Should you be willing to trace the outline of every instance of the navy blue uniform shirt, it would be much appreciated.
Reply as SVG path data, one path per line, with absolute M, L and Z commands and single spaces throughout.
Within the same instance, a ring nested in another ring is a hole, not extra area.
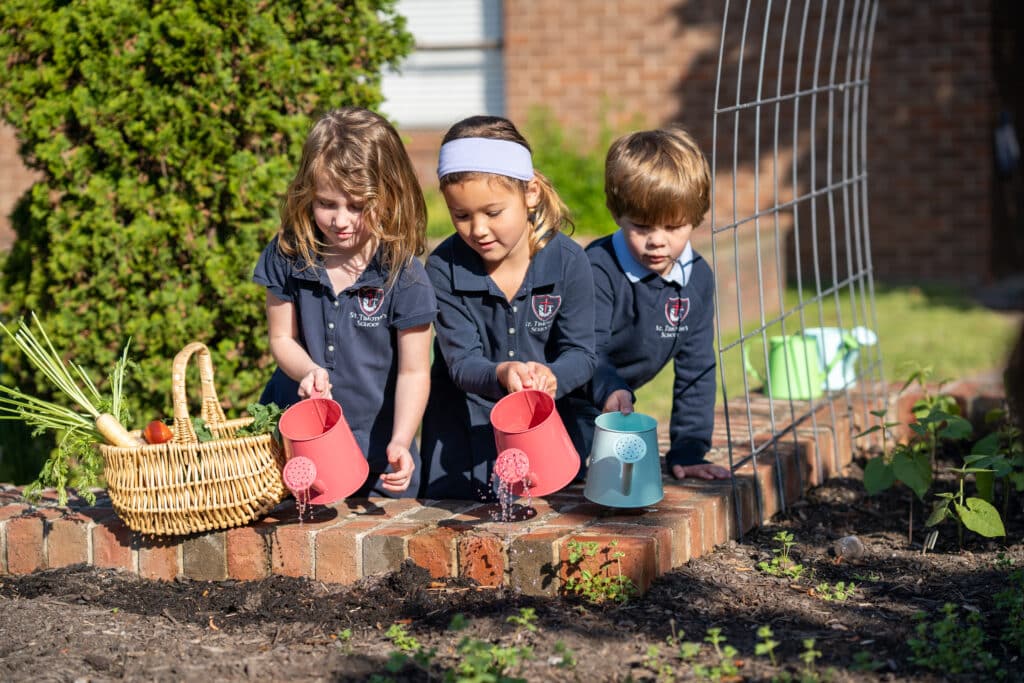
M 497 379 L 496 367 L 503 361 L 542 362 L 549 366 L 558 380 L 557 401 L 589 380 L 596 364 L 594 348 L 594 289 L 591 269 L 582 248 L 560 232 L 533 257 L 521 287 L 510 302 L 487 274 L 481 258 L 456 234 L 439 245 L 427 260 L 427 273 L 436 291 L 439 306 L 430 397 L 424 419 L 422 437 L 424 469 L 422 495 L 429 498 L 492 499 L 491 478 L 496 451 L 489 415 L 494 403 L 507 393 Z M 560 400 L 558 409 L 569 426 Z
M 694 251 L 685 283 L 670 281 L 649 270 L 637 282 L 629 277 L 616 255 L 612 235 L 593 241 L 586 249 L 594 274 L 598 365 L 590 386 L 574 394 L 573 403 L 584 447 L 588 452 L 592 443 L 595 417 L 599 414 L 610 394 L 619 389 L 634 391 L 655 377 L 669 360 L 674 363 L 673 401 L 670 426 L 671 445 L 666 457 L 667 465 L 701 463 L 710 447 L 714 418 L 716 361 L 713 343 L 714 282 L 712 270 L 704 259 Z M 587 393 L 590 405 L 583 407 L 579 398 Z
M 316 364 L 327 370 L 332 386 L 332 396 L 342 407 L 344 416 L 371 467 L 367 485 L 353 496 L 367 495 L 381 473 L 387 470 L 386 448 L 391 439 L 394 415 L 395 385 L 397 374 L 397 331 L 430 323 L 436 316 L 437 308 L 435 295 L 421 262 L 415 259 L 405 267 L 391 287 L 387 287 L 387 273 L 376 254 L 355 283 L 336 296 L 323 265 L 310 266 L 281 254 L 276 236 L 260 255 L 253 279 L 278 298 L 295 306 L 299 329 L 299 341 Z M 298 401 L 298 384 L 277 368 L 259 400 L 263 403 L 273 402 L 284 408 Z M 414 442 L 410 448 L 416 467 L 410 487 L 402 496 L 413 496 L 417 491 L 420 459 Z M 374 488 L 373 493 L 393 497 L 393 493 Z

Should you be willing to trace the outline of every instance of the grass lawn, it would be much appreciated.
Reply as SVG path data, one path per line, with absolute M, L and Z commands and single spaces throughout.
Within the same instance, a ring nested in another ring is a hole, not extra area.
M 911 365 L 932 366 L 932 380 L 958 379 L 980 372 L 1002 369 L 1021 325 L 1022 315 L 989 310 L 973 302 L 969 296 L 944 287 L 919 288 L 915 287 L 876 287 L 875 298 L 877 325 L 864 320 L 863 314 L 855 318 L 849 305 L 843 302 L 838 306 L 845 328 L 854 327 L 854 320 L 876 331 L 879 339 L 877 349 L 864 349 L 861 358 L 875 360 L 880 352 L 885 380 L 892 382 L 905 380 Z M 672 368 L 670 363 L 657 377 L 638 391 L 638 410 L 667 421 L 671 412 Z M 730 399 L 744 395 L 743 366 L 738 346 L 724 351 L 725 384 Z M 835 325 L 836 317 L 834 300 L 823 301 L 824 315 L 819 314 L 816 303 L 804 309 L 806 327 Z M 791 334 L 800 329 L 796 308 L 797 291 L 792 287 L 787 293 L 786 332 Z M 763 375 L 763 355 L 761 334 L 746 339 L 754 367 Z M 723 331 L 724 349 L 739 339 L 738 330 Z M 766 328 L 766 337 L 781 334 L 781 324 L 777 323 Z M 747 386 L 752 390 L 759 388 L 760 383 L 749 377 Z M 718 400 L 722 399 L 721 370 L 718 370 Z M 746 328 L 746 334 L 751 335 L 759 326 L 755 323 Z

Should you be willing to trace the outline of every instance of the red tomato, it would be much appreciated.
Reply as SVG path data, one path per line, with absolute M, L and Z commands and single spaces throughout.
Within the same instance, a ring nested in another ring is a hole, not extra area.
M 159 444 L 169 441 L 173 438 L 173 434 L 170 428 L 161 420 L 153 420 L 147 424 L 143 432 L 143 436 L 148 444 Z

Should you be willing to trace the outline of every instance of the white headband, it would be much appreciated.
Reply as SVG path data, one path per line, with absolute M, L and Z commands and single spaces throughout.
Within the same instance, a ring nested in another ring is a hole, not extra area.
M 459 138 L 446 143 L 440 149 L 438 168 L 438 179 L 452 173 L 472 171 L 498 174 L 526 181 L 531 180 L 534 176 L 530 151 L 521 144 L 509 141 L 476 137 L 478 138 Z

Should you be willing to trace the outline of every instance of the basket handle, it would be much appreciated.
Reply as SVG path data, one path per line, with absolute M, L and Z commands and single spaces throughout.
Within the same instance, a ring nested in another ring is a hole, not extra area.
M 189 359 L 197 353 L 201 383 L 201 418 L 213 429 L 223 426 L 226 421 L 226 417 L 220 405 L 216 392 L 213 379 L 213 368 L 211 355 L 207 347 L 202 342 L 192 342 L 185 346 L 175 357 L 172 368 L 172 393 L 174 422 L 173 427 L 174 441 L 178 443 L 198 443 L 198 438 L 195 433 L 188 410 L 188 404 L 185 387 L 186 370 Z

